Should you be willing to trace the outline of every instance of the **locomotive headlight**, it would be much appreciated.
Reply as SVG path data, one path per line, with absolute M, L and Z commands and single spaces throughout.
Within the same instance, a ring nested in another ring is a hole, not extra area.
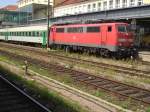
M 121 43 L 119 43 L 119 46 L 123 46 L 123 44 Z
M 118 42 L 126 42 L 128 40 L 124 38 L 120 38 L 119 37 Z
M 133 39 L 128 39 L 129 42 L 133 42 Z
M 131 46 L 134 46 L 134 44 L 131 44 Z

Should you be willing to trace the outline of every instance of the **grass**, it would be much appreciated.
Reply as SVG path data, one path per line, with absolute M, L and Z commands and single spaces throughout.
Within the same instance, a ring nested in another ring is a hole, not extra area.
M 92 95 L 99 97 L 103 97 L 107 95 L 103 92 L 99 90 L 96 90 L 94 94 Z
M 127 99 L 121 104 L 123 108 L 128 109 L 129 108 L 131 104 L 130 105 L 131 99 L 129 98 Z
M 146 111 L 146 112 L 150 112 L 150 106 Z
M 5 61 L 9 58 L 3 56 L 0 56 L 0 61 Z

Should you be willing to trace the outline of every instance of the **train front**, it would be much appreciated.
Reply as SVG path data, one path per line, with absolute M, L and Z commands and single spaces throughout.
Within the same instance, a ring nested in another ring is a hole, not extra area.
M 117 29 L 118 33 L 117 31 L 118 41 L 118 51 L 119 55 L 121 55 L 125 57 L 130 57 L 137 58 L 138 56 L 138 51 L 134 46 L 134 34 L 132 32 L 129 24 L 119 24 L 117 25 Z

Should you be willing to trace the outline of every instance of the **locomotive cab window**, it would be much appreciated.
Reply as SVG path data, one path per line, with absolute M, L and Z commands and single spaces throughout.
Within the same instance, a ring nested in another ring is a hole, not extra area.
M 112 26 L 108 26 L 108 32 L 112 32 Z
M 87 32 L 93 33 L 98 32 L 100 32 L 100 27 L 87 27 Z
M 119 26 L 118 27 L 118 31 L 121 32 L 127 32 L 126 26 L 122 25 L 121 25 Z

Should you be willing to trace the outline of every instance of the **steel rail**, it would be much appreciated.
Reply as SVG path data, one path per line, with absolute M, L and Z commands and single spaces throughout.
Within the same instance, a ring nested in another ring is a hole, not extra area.
M 40 111 L 39 110 L 39 112 L 43 111 L 41 112 L 53 112 L 51 111 L 46 107 L 40 103 L 30 96 L 25 92 L 19 88 L 7 79 L 4 77 L 4 74 L 0 73 L 0 80 L 6 81 L 5 82 L 5 83 L 12 87 L 18 94 L 20 94 L 26 98 L 30 101 L 35 105 L 36 105 L 37 109 L 38 107 Z M 6 75 L 6 74 L 5 73 L 5 75 Z
M 102 62 L 99 62 L 91 61 L 83 59 L 75 58 L 68 56 L 66 56 L 50 52 L 44 52 L 37 48 L 25 46 L 12 45 L 11 43 L 11 45 L 1 44 L 7 46 L 7 47 L 11 46 L 11 48 L 14 47 L 14 48 L 22 50 L 22 49 L 28 51 L 34 52 L 40 54 L 38 55 L 44 54 L 46 56 L 50 57 L 52 56 L 56 58 L 57 56 L 57 59 L 63 60 L 67 60 L 73 62 L 81 64 L 86 64 L 97 67 L 105 69 L 113 70 L 114 71 L 120 73 L 128 74 L 132 76 L 139 76 L 147 78 L 150 78 L 150 71 L 141 70 L 133 68 L 125 67 L 111 64 L 107 64 Z M 148 62 L 144 62 L 142 63 L 146 63 Z

